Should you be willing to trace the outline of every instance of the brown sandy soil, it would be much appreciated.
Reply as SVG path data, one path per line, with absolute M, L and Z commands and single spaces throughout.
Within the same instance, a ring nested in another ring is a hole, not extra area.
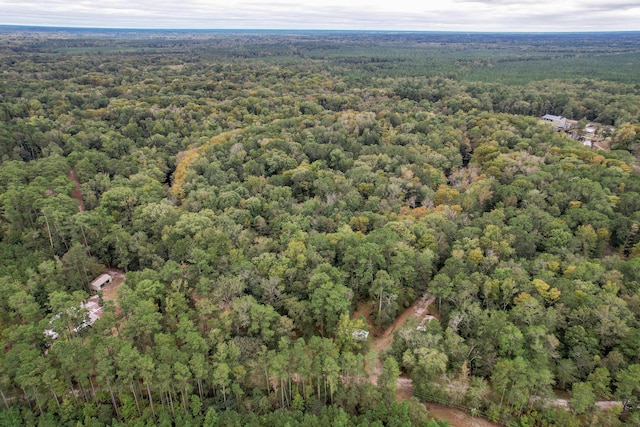
M 483 418 L 472 417 L 471 415 L 463 411 L 453 408 L 426 401 L 425 405 L 432 416 L 436 418 L 448 421 L 452 427 L 500 427 L 500 425 L 489 421 Z
M 612 409 L 617 406 L 621 407 L 623 406 L 623 402 L 619 401 L 596 401 L 595 404 L 597 407 L 603 410 L 608 410 Z
M 593 144 L 596 147 L 601 150 L 609 150 L 609 147 L 607 143 L 603 141 L 594 141 Z
M 379 336 L 374 338 L 371 348 L 377 352 L 379 352 L 389 347 L 393 339 L 393 335 L 396 330 L 401 328 L 406 323 L 408 319 L 414 317 L 423 319 L 427 314 L 429 306 L 436 299 L 433 297 L 427 299 L 424 297 L 415 302 L 413 305 L 403 311 L 385 331 Z
M 373 332 L 374 327 L 370 318 L 371 306 L 371 302 L 360 302 L 356 308 L 352 316 L 352 319 L 356 319 L 362 316 L 370 327 Z
M 623 403 L 620 401 L 596 401 L 594 405 L 603 410 L 608 410 L 612 409 L 617 406 L 623 407 Z M 564 409 L 569 410 L 570 408 L 570 398 L 557 398 L 549 401 L 549 403 L 552 405 L 564 408 Z
M 102 287 L 101 293 L 102 293 L 102 301 L 112 301 L 114 305 L 116 315 L 120 317 L 122 313 L 117 304 L 117 292 L 120 286 L 125 280 L 125 274 L 123 271 L 113 268 L 109 268 L 103 272 L 112 276 L 112 282 Z M 121 319 L 118 326 L 112 328 L 111 331 L 114 336 L 118 336 L 120 331 L 124 324 L 124 319 Z
M 399 402 L 410 399 L 413 395 L 413 387 L 412 380 L 407 376 L 403 375 L 398 378 L 397 384 L 396 395 L 396 400 Z
M 117 291 L 119 287 L 125 280 L 125 273 L 120 270 L 111 268 L 106 270 L 105 272 L 113 277 L 112 282 L 102 288 L 102 299 L 106 301 L 112 301 L 116 302 L 117 298 Z
M 78 208 L 81 213 L 85 210 L 85 206 L 82 197 L 80 182 L 74 170 L 70 169 L 68 175 L 69 180 L 77 184 L 72 192 L 72 197 L 77 200 L 78 204 Z

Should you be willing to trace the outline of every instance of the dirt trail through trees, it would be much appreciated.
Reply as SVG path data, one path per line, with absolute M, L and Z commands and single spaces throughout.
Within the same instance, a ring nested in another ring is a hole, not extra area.
M 427 298 L 424 296 L 411 306 L 403 311 L 384 332 L 375 336 L 370 348 L 379 354 L 390 346 L 393 340 L 394 332 L 404 326 L 408 319 L 414 317 L 423 320 L 428 316 L 427 312 L 430 305 L 434 301 L 434 297 Z M 382 365 L 380 359 L 377 357 L 374 369 L 370 373 L 370 381 L 374 384 L 376 384 L 381 371 Z M 407 385 L 407 381 L 398 382 L 398 390 L 401 390 L 401 388 L 412 387 L 411 381 L 410 378 Z M 367 316 L 367 322 L 371 324 Z M 372 330 L 375 328 L 372 325 Z
M 373 339 L 371 343 L 371 349 L 379 355 L 390 346 L 393 340 L 394 333 L 405 325 L 410 318 L 417 318 L 422 323 L 432 318 L 428 312 L 430 306 L 436 298 L 423 296 L 423 297 L 401 313 L 388 328 L 381 333 L 376 331 L 377 329 L 370 318 L 371 306 L 367 303 L 361 304 L 354 313 L 353 318 L 363 316 L 373 332 Z M 458 409 L 430 402 L 423 402 L 429 411 L 434 417 L 448 421 L 452 427 L 500 427 L 500 424 L 491 422 L 483 418 L 473 417 L 468 413 Z M 397 384 L 396 399 L 400 401 L 410 399 L 413 394 L 413 386 L 412 381 L 407 375 L 403 375 L 398 378 Z M 375 385 L 382 370 L 382 364 L 379 357 L 376 357 L 374 369 L 367 365 L 370 381 Z M 620 406 L 621 402 L 606 401 L 599 401 L 595 404 L 601 409 L 609 409 L 616 405 Z M 568 409 L 568 399 L 556 399 L 549 402 L 553 405 L 564 407 Z
M 370 317 L 371 307 L 366 303 L 361 305 L 354 314 L 354 319 L 362 315 L 369 325 L 374 337 L 371 343 L 371 349 L 378 355 L 389 347 L 393 340 L 394 333 L 405 325 L 410 318 L 418 318 L 422 321 L 428 318 L 428 312 L 429 306 L 434 302 L 434 297 L 427 298 L 425 295 L 401 313 L 388 328 L 383 331 L 382 333 L 378 332 Z M 406 376 L 398 377 L 396 397 L 399 401 L 411 398 L 413 391 L 413 385 L 411 379 Z M 371 383 L 376 384 L 382 369 L 382 364 L 379 357 L 376 357 L 375 364 L 373 368 L 369 366 L 366 367 L 369 374 L 369 379 Z
M 403 311 L 386 330 L 374 336 L 371 345 L 371 350 L 375 351 L 378 355 L 391 345 L 395 331 L 399 330 L 411 318 L 420 319 L 420 324 L 433 318 L 429 313 L 429 308 L 436 298 L 425 295 L 411 306 Z M 499 427 L 499 424 L 492 423 L 485 419 L 473 417 L 466 412 L 453 408 L 432 403 L 425 403 L 426 407 L 434 417 L 448 421 L 452 427 Z M 400 401 L 410 399 L 413 394 L 413 386 L 412 381 L 407 375 L 403 375 L 398 378 L 397 384 L 396 399 Z M 366 303 L 359 306 L 354 315 L 354 319 L 362 315 L 370 326 L 372 331 L 376 330 L 369 315 L 371 307 Z M 382 370 L 382 365 L 378 356 L 374 368 L 367 366 L 369 374 L 369 379 L 373 384 L 377 384 L 377 380 Z
M 85 210 L 84 200 L 83 202 L 82 196 L 79 178 L 77 177 L 76 173 L 73 169 L 69 169 L 68 176 L 69 180 L 75 183 L 75 187 L 72 192 L 72 197 L 77 200 L 78 204 L 78 208 L 81 213 Z

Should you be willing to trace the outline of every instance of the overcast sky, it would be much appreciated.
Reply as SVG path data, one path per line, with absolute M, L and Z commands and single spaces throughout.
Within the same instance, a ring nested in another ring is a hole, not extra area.
M 324 29 L 454 31 L 604 31 L 640 30 L 640 0 L 418 0 L 175 0 L 0 0 L 0 24 L 90 27 L 223 29 Z

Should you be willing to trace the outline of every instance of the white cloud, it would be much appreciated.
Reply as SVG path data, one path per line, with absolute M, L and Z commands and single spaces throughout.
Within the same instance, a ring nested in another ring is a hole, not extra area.
M 301 1 L 285 0 L 268 1 L 258 0 L 223 1 L 185 0 L 179 2 L 164 0 L 103 0 L 99 2 L 62 0 L 27 0 L 23 2 L 0 0 L 0 24 L 148 28 L 240 28 L 412 30 L 501 31 L 595 31 L 640 30 L 640 5 L 634 0 L 590 0 L 582 1 L 570 0 L 562 2 L 545 0 L 445 0 L 433 1 L 397 0 L 305 0 Z

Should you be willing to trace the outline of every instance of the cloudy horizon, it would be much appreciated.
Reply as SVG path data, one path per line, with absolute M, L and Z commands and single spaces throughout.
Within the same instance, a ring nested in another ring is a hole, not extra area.
M 135 2 L 120 0 L 104 0 L 97 4 L 84 0 L 74 2 L 67 0 L 28 0 L 19 2 L 15 0 L 0 0 L 0 25 L 11 25 L 114 28 L 167 29 L 286 29 L 337 30 L 443 31 L 532 32 L 631 31 L 640 30 L 640 2 L 627 0 L 599 1 L 594 0 L 557 2 L 545 0 L 441 0 L 437 2 L 419 3 L 413 0 L 396 0 L 392 2 L 379 0 L 354 0 L 347 2 L 339 0 L 324 0 L 320 2 L 284 0 L 253 0 L 231 1 L 184 0 L 179 3 L 165 0 L 142 0 Z

